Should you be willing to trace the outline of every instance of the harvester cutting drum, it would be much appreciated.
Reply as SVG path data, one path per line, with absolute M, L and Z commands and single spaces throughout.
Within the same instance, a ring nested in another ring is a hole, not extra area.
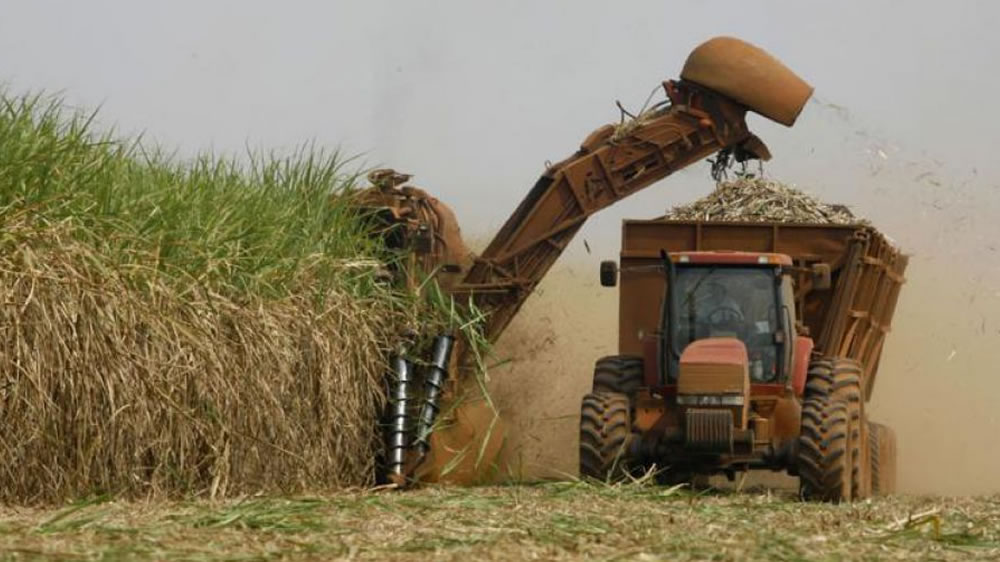
M 581 426 L 581 473 L 600 478 L 616 476 L 629 467 L 667 464 L 678 472 L 730 471 L 765 466 L 801 471 L 810 497 L 849 498 L 891 488 L 891 477 L 869 484 L 869 448 L 879 448 L 882 475 L 895 445 L 890 431 L 866 423 L 865 408 L 905 261 L 868 227 L 720 226 L 662 221 L 625 223 L 622 259 L 620 356 L 597 362 L 593 393 L 583 400 Z M 485 316 L 484 339 L 494 343 L 589 216 L 683 168 L 720 152 L 717 162 L 770 158 L 766 145 L 748 130 L 744 117 L 749 110 L 791 127 L 812 93 L 811 87 L 769 54 L 739 39 L 719 37 L 702 44 L 689 55 L 679 79 L 662 83 L 667 100 L 627 122 L 596 128 L 571 157 L 548 167 L 480 256 L 470 254 L 462 241 L 453 212 L 421 190 L 404 185 L 410 177 L 383 169 L 372 176 L 373 187 L 360 195 L 359 203 L 383 221 L 383 240 L 406 257 L 390 273 L 399 284 L 417 289 L 428 274 L 460 305 L 471 302 Z M 398 369 L 388 441 L 389 469 L 394 479 L 471 483 L 489 471 L 504 433 L 495 419 L 465 405 L 451 409 L 456 421 L 448 429 L 413 438 L 412 419 L 420 419 L 425 431 L 437 405 L 412 414 L 414 382 Z M 447 369 L 454 373 L 445 387 L 431 368 L 424 395 L 448 403 L 471 377 L 461 339 Z M 844 443 L 850 454 L 840 460 L 828 444 L 807 455 L 812 443 Z M 816 336 L 816 350 L 830 356 L 809 368 L 811 351 L 807 334 Z M 822 365 L 828 365 L 832 383 L 820 384 Z M 602 278 L 617 278 L 617 268 L 602 268 Z M 832 280 L 834 291 L 821 294 L 823 284 Z M 479 454 L 460 457 L 470 446 Z
M 423 369 L 423 388 L 418 401 L 414 386 L 416 368 L 403 347 L 392 359 L 392 372 L 388 381 L 390 400 L 384 421 L 386 440 L 386 448 L 383 477 L 388 481 L 401 486 L 407 484 L 407 479 L 430 452 L 430 438 L 441 408 L 441 398 L 443 394 L 455 341 L 452 335 L 439 335 L 434 340 L 431 361 Z

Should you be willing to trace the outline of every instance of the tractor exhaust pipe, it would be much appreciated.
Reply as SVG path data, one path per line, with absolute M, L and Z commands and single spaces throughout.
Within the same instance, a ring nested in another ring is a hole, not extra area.
M 399 354 L 392 358 L 392 372 L 393 376 L 388 425 L 387 464 L 388 475 L 390 480 L 402 478 L 406 459 L 406 453 L 410 446 L 411 415 L 410 417 L 411 388 L 413 369 L 411 362 L 406 359 L 401 349 Z
M 440 408 L 440 399 L 443 387 L 448 375 L 448 367 L 455 339 L 449 335 L 440 335 L 434 340 L 433 357 L 425 378 L 423 403 L 417 423 L 416 447 L 422 459 L 429 452 L 429 437 Z

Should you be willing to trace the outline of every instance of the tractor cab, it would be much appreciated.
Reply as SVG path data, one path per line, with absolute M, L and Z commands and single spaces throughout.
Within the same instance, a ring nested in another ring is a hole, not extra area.
M 662 252 L 658 271 L 664 286 L 658 329 L 643 337 L 642 382 L 629 400 L 636 419 L 633 428 L 645 437 L 632 441 L 631 457 L 655 464 L 667 458 L 674 469 L 708 474 L 717 471 L 729 473 L 737 467 L 785 466 L 798 428 L 799 404 L 812 345 L 810 339 L 797 336 L 791 257 L 775 253 L 715 251 Z
M 670 255 L 670 268 L 663 301 L 660 346 L 660 382 L 675 385 L 680 373 L 681 357 L 691 344 L 707 339 L 726 338 L 738 340 L 745 350 L 750 384 L 781 384 L 787 380 L 791 357 L 789 342 L 794 341 L 794 302 L 791 280 L 783 271 L 793 263 L 786 255 L 737 252 L 684 252 Z

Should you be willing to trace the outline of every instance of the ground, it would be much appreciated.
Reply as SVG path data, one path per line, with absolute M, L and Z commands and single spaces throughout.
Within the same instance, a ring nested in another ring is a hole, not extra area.
M 836 505 L 800 503 L 792 494 L 763 491 L 696 491 L 639 484 L 613 486 L 575 482 L 471 488 L 432 488 L 403 492 L 354 491 L 316 497 L 170 502 L 83 502 L 56 509 L 0 507 L 0 559 L 117 560 L 121 559 L 246 560 L 283 559 L 463 560 L 584 559 L 611 560 L 769 560 L 997 559 L 1000 555 L 1000 496 L 968 499 L 903 497 Z

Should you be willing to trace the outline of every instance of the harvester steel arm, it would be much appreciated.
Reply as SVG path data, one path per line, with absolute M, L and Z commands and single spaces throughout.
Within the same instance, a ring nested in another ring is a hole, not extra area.
M 769 158 L 766 147 L 749 131 L 744 120 L 746 107 L 726 97 L 688 82 L 664 82 L 671 104 L 665 108 L 650 112 L 620 126 L 606 125 L 594 131 L 572 157 L 549 167 L 452 292 L 461 299 L 470 298 L 475 306 L 488 314 L 484 335 L 491 341 L 495 341 L 589 216 L 673 173 L 723 149 L 732 148 L 738 158 Z
M 750 43 L 731 37 L 715 37 L 698 46 L 687 58 L 679 80 L 663 83 L 671 105 L 619 126 L 605 125 L 592 133 L 573 156 L 548 168 L 452 293 L 468 299 L 488 315 L 484 332 L 489 341 L 495 341 L 586 220 L 592 214 L 693 163 L 723 149 L 731 150 L 738 160 L 749 158 L 769 159 L 766 147 L 747 128 L 744 117 L 747 109 L 791 127 L 812 93 L 812 87 L 772 56 Z

